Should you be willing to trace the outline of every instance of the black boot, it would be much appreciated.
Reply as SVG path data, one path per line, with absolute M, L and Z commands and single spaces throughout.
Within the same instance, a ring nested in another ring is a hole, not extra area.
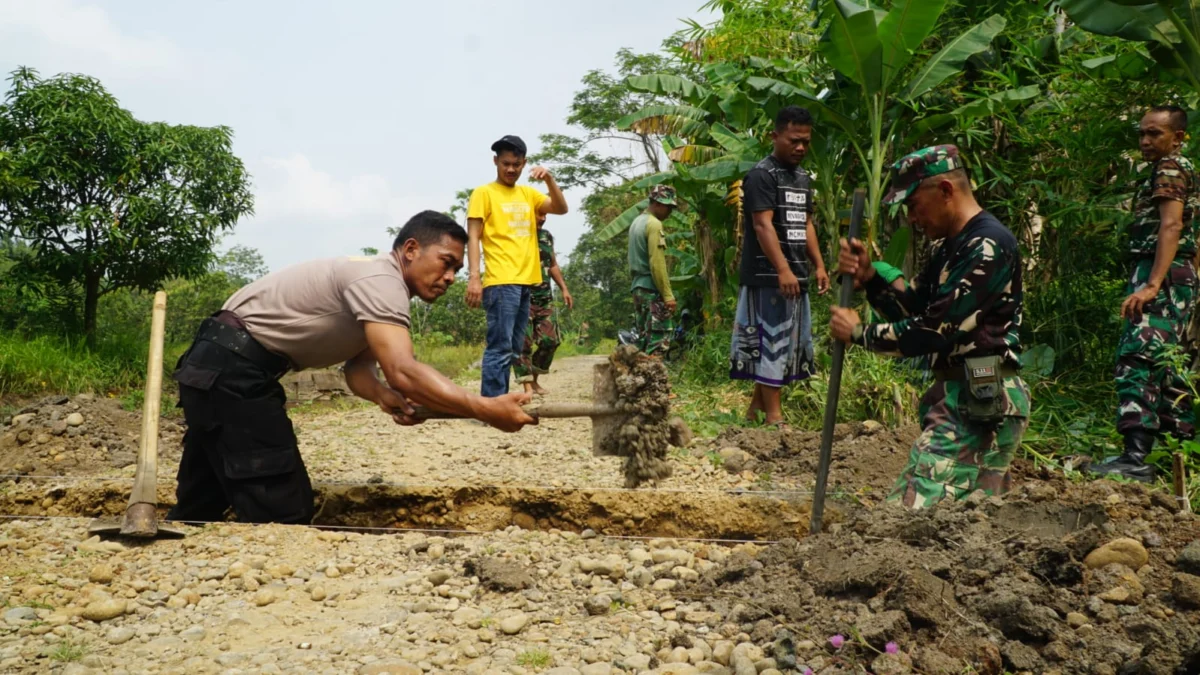
M 1117 475 L 1143 482 L 1153 482 L 1156 475 L 1156 470 L 1154 466 L 1146 464 L 1145 460 L 1152 450 L 1156 439 L 1154 434 L 1145 430 L 1138 429 L 1127 432 L 1124 436 L 1124 450 L 1121 455 L 1091 467 L 1088 472 L 1098 475 Z

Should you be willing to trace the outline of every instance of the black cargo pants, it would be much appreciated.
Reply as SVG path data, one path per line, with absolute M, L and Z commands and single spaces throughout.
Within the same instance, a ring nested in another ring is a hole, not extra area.
M 183 521 L 221 521 L 230 506 L 240 522 L 310 523 L 313 515 L 313 492 L 285 406 L 286 395 L 277 378 L 247 358 L 210 341 L 198 339 L 179 361 L 173 377 L 179 383 L 180 401 L 187 423 L 178 475 L 177 504 L 170 511 L 167 519 Z

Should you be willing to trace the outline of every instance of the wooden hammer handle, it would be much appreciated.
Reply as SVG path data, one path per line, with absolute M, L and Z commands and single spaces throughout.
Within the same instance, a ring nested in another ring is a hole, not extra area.
M 161 402 L 166 303 L 166 293 L 159 290 L 154 296 L 146 381 L 144 396 L 141 438 L 134 485 L 129 504 L 143 503 L 156 504 L 158 440 L 158 430 Z
M 621 414 L 614 408 L 587 402 L 551 402 L 539 404 L 528 404 L 522 407 L 526 413 L 535 418 L 558 418 L 597 417 Z M 466 419 L 463 415 L 438 411 L 420 406 L 413 406 L 416 410 L 415 417 L 422 420 L 435 419 Z

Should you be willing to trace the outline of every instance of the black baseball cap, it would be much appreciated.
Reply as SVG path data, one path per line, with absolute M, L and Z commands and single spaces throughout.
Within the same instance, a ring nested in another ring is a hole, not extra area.
M 513 150 L 523 156 L 527 154 L 527 147 L 523 140 L 519 137 L 514 135 L 506 135 L 492 144 L 491 149 L 493 152 L 498 153 L 503 150 Z

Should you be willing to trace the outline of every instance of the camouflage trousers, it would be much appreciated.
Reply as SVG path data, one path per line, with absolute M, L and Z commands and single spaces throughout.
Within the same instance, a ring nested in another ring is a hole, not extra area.
M 514 374 L 518 383 L 532 382 L 534 375 L 548 374 L 555 352 L 562 340 L 552 299 L 549 303 L 530 302 L 530 316 L 520 357 L 514 367 Z
M 1187 381 L 1186 355 L 1182 343 L 1196 298 L 1196 272 L 1190 260 L 1175 260 L 1153 302 L 1145 304 L 1139 322 L 1124 321 L 1118 345 L 1115 375 L 1118 400 L 1117 430 L 1122 433 L 1134 430 L 1167 433 L 1183 438 L 1192 438 L 1195 432 L 1195 416 L 1192 393 Z M 1154 260 L 1147 258 L 1137 262 L 1126 288 L 1126 296 L 1146 284 Z
M 633 291 L 635 315 L 635 327 L 638 333 L 639 342 L 637 346 L 643 353 L 653 355 L 665 355 L 669 348 L 674 332 L 674 324 L 672 315 L 661 295 L 656 291 L 636 287 Z
M 965 383 L 958 381 L 936 381 L 923 397 L 920 405 L 922 432 L 911 449 L 909 458 L 888 499 L 901 501 L 907 508 L 918 509 L 932 505 L 946 498 L 961 499 L 978 489 L 990 494 L 1003 494 L 1011 488 L 1010 465 L 1028 424 L 1030 401 L 1029 390 L 1022 379 L 1016 376 L 1005 378 L 1006 416 L 997 426 L 982 426 L 965 419 L 967 389 Z

